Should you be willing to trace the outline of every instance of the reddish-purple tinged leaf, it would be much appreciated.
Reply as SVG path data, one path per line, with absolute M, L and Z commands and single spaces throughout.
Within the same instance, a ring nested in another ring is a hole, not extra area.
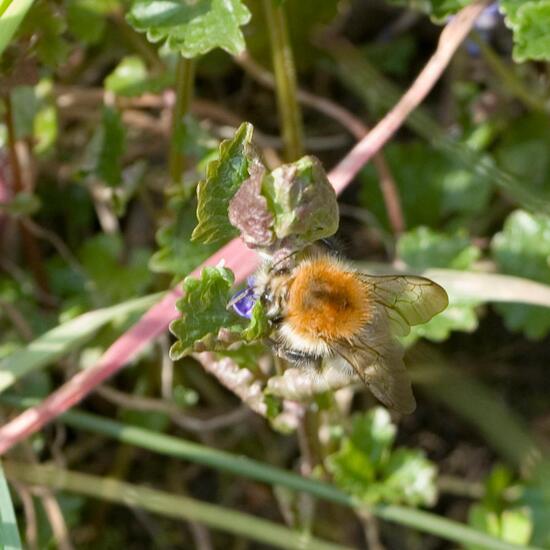
M 230 223 L 240 231 L 242 240 L 251 248 L 260 247 L 266 247 L 274 243 L 275 236 L 272 230 L 274 218 L 268 207 L 266 198 L 261 194 L 263 178 L 267 169 L 256 159 L 249 167 L 250 176 L 241 186 L 230 201 L 228 214 Z

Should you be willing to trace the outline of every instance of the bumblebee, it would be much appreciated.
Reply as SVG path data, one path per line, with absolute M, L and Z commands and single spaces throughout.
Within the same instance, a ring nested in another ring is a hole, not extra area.
M 403 360 L 403 349 L 395 337 L 408 335 L 411 325 L 423 324 L 448 306 L 448 296 L 443 288 L 427 278 L 406 275 L 372 276 L 359 272 L 333 253 L 314 247 L 295 262 L 266 262 L 254 277 L 251 291 L 257 299 L 261 300 L 272 328 L 269 341 L 276 354 L 298 367 L 320 369 L 323 362 L 339 359 L 336 363 L 358 375 L 378 400 L 388 407 L 404 414 L 413 413 L 416 403 Z

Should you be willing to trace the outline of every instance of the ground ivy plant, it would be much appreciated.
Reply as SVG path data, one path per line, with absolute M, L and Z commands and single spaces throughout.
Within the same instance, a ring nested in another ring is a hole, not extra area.
M 218 158 L 207 166 L 205 179 L 199 182 L 197 189 L 197 224 L 192 234 L 192 241 L 206 244 L 227 241 L 229 237 L 239 235 L 248 246 L 264 254 L 290 253 L 301 249 L 317 240 L 331 236 L 338 228 L 338 210 L 335 193 L 319 161 L 314 157 L 306 156 L 293 163 L 285 164 L 271 171 L 266 168 L 252 144 L 253 126 L 245 122 L 236 131 L 233 138 L 220 143 Z M 260 302 L 256 302 L 250 313 L 249 324 L 226 307 L 232 296 L 233 273 L 222 266 L 204 269 L 199 280 L 189 277 L 184 280 L 185 297 L 177 303 L 182 317 L 171 324 L 171 331 L 179 339 L 171 348 L 172 359 L 178 359 L 194 351 L 221 351 L 236 344 L 258 339 L 267 335 L 269 327 Z

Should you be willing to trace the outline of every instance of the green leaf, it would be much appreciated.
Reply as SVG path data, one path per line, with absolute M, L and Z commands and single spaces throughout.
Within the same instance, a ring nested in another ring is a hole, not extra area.
M 468 515 L 468 524 L 480 531 L 499 538 L 500 531 L 499 518 L 496 512 L 483 505 L 477 504 L 470 507 Z M 481 550 L 481 547 L 474 545 L 469 545 L 467 550 Z
M 491 191 L 490 181 L 462 167 L 458 160 L 451 160 L 447 153 L 435 150 L 430 145 L 417 141 L 402 143 L 393 143 L 385 148 L 385 154 L 399 191 L 406 223 L 410 229 L 420 225 L 439 227 L 450 219 L 472 218 L 482 212 L 488 203 Z M 389 229 L 389 224 L 383 198 L 381 193 L 376 170 L 368 164 L 361 173 L 362 187 L 360 194 L 361 205 L 370 211 Z
M 128 56 L 123 58 L 115 68 L 106 78 L 104 82 L 105 89 L 113 92 L 118 95 L 129 97 L 139 96 L 145 93 L 158 93 L 170 85 L 173 80 L 172 74 L 167 73 L 160 77 L 154 78 L 149 76 L 145 63 L 139 56 Z
M 187 158 L 193 159 L 194 170 L 185 174 L 185 185 L 176 185 L 168 189 L 167 193 L 170 197 L 167 210 L 168 220 L 163 220 L 155 236 L 160 249 L 151 258 L 150 267 L 154 272 L 170 273 L 179 277 L 183 278 L 218 249 L 219 244 L 204 244 L 190 239 L 197 222 L 196 214 L 197 204 L 196 198 L 191 196 L 194 190 L 193 182 L 204 177 L 207 162 L 216 154 L 219 143 L 192 116 L 186 116 L 182 144 L 182 148 Z
M 469 524 L 484 532 L 500 538 L 505 541 L 523 546 L 528 544 L 533 534 L 533 520 L 528 506 L 517 505 L 517 497 L 512 500 L 506 494 L 506 490 L 512 486 L 512 472 L 504 466 L 497 465 L 492 471 L 485 483 L 486 491 L 481 502 L 472 506 L 469 511 L 468 518 Z M 470 545 L 467 550 L 481 550 L 480 546 Z M 519 487 L 515 486 L 515 493 Z
M 28 34 L 34 36 L 35 48 L 39 60 L 46 65 L 54 68 L 65 62 L 69 52 L 69 45 L 63 35 L 67 27 L 65 17 L 60 11 L 55 2 L 40 1 L 35 3 L 25 19 L 20 32 L 25 35 Z
M 438 233 L 426 227 L 419 227 L 402 235 L 397 244 L 397 254 L 407 265 L 419 269 L 431 267 L 442 267 L 461 270 L 469 269 L 475 261 L 479 259 L 481 252 L 478 247 L 472 245 L 464 232 L 458 232 L 451 234 Z
M 255 248 L 265 248 L 273 245 L 277 239 L 290 249 L 299 249 L 317 240 L 333 235 L 338 227 L 338 208 L 335 193 L 319 160 L 314 157 L 306 156 L 295 162 L 280 166 L 267 175 L 264 165 L 257 159 L 253 158 L 249 166 L 249 176 L 236 192 L 229 203 L 228 216 L 230 223 L 240 230 L 241 237 L 248 246 Z
M 43 154 L 50 150 L 56 142 L 58 135 L 58 125 L 57 112 L 55 106 L 51 105 L 47 105 L 40 109 L 36 114 L 33 125 L 33 134 L 36 140 L 34 151 L 38 154 Z
M 122 180 L 122 155 L 124 154 L 126 137 L 125 129 L 119 112 L 113 108 L 107 106 L 103 108 L 101 125 L 99 125 L 94 134 L 86 152 L 87 157 L 83 171 L 86 174 L 92 174 L 99 178 L 111 187 L 115 187 L 121 184 Z
M 246 245 L 252 248 L 270 247 L 274 244 L 275 236 L 273 229 L 274 216 L 269 207 L 268 201 L 262 193 L 262 187 L 266 174 L 266 169 L 259 159 L 254 159 L 249 167 L 249 176 L 235 193 L 228 206 L 228 216 L 230 224 L 239 230 L 242 239 Z
M 233 272 L 223 267 L 206 267 L 201 274 L 201 278 L 187 277 L 183 283 L 185 296 L 178 301 L 177 307 L 181 314 L 181 318 L 171 322 L 170 330 L 179 340 L 171 346 L 170 356 L 173 360 L 177 360 L 194 350 L 199 351 L 222 349 L 231 343 L 239 340 L 242 326 L 235 314 L 227 309 L 227 304 L 231 296 L 231 290 L 234 280 Z
M 257 300 L 252 309 L 252 315 L 249 324 L 242 333 L 243 338 L 248 341 L 258 340 L 266 336 L 270 330 L 270 324 L 263 306 L 260 300 Z
M 145 63 L 139 56 L 125 56 L 119 63 L 111 73 L 105 78 L 104 85 L 105 89 L 118 94 L 131 96 L 140 94 L 141 92 L 133 93 L 134 90 L 139 89 L 142 84 L 146 79 L 148 75 Z
M 204 244 L 191 240 L 191 235 L 196 224 L 196 201 L 187 202 L 180 196 L 170 200 L 171 208 L 174 212 L 175 219 L 159 229 L 156 235 L 156 239 L 160 249 L 153 255 L 149 263 L 150 269 L 155 272 L 168 273 L 181 277 L 187 275 L 217 250 L 218 244 Z
M 229 202 L 241 185 L 249 176 L 249 166 L 254 159 L 250 147 L 253 130 L 252 124 L 244 123 L 237 130 L 233 139 L 222 142 L 219 149 L 219 158 L 209 163 L 206 173 L 206 179 L 199 183 L 197 189 L 198 204 L 197 209 L 198 224 L 192 234 L 192 240 L 197 240 L 206 244 L 215 242 L 226 241 L 238 235 L 238 230 L 230 224 L 228 214 Z
M 520 62 L 528 60 L 550 60 L 550 0 L 501 0 L 500 9 L 505 15 L 505 23 L 513 30 L 514 44 L 513 56 L 515 61 Z
M 355 416 L 351 435 L 342 439 L 339 451 L 328 457 L 327 466 L 338 486 L 365 501 L 371 503 L 406 503 L 413 506 L 434 504 L 436 496 L 436 487 L 435 482 L 436 470 L 433 464 L 425 458 L 421 451 L 402 448 L 392 451 L 392 447 L 396 433 L 396 428 L 391 422 L 389 413 L 381 407 L 376 407 L 367 413 Z
M 386 459 L 395 439 L 396 431 L 395 426 L 391 423 L 391 419 L 387 410 L 381 407 L 376 407 L 367 413 L 362 415 L 358 415 L 354 418 L 352 432 L 350 438 L 353 445 L 368 457 L 369 462 L 375 467 L 379 465 Z
M 439 233 L 426 227 L 419 227 L 402 235 L 399 239 L 397 245 L 397 251 L 398 257 L 411 267 L 420 270 L 442 267 L 460 270 L 466 270 L 471 269 L 474 262 L 479 258 L 481 253 L 478 247 L 472 245 L 465 233 L 458 231 L 453 234 Z M 471 332 L 477 328 L 478 323 L 476 311 L 479 301 L 465 298 L 458 299 L 451 296 L 449 306 L 441 313 L 425 324 L 413 327 L 409 336 L 404 340 L 406 344 L 410 344 L 420 337 L 424 337 L 434 341 L 443 341 L 450 335 L 451 331 L 456 330 Z
M 127 17 L 130 24 L 138 31 L 147 33 L 148 40 L 152 42 L 165 41 L 170 50 L 180 52 L 184 57 L 191 58 L 219 47 L 234 55 L 241 53 L 245 47 L 244 37 L 239 26 L 245 25 L 250 20 L 250 13 L 246 6 L 239 0 L 135 0 Z
M 519 118 L 512 119 L 495 150 L 495 156 L 499 164 L 506 170 L 520 178 L 532 189 L 537 191 L 542 200 L 550 201 L 550 121 L 545 117 L 535 114 L 529 114 Z
M 550 256 L 550 217 L 543 215 L 532 214 L 522 210 L 517 210 L 508 217 L 501 232 L 496 234 L 493 238 L 491 246 L 493 257 L 502 272 L 535 280 L 543 283 L 550 284 L 550 266 L 548 260 Z M 498 304 L 494 307 L 501 313 L 508 328 L 514 331 L 523 331 L 530 339 L 541 339 L 550 332 L 550 311 L 546 308 L 517 304 Z
M 273 228 L 278 239 L 282 240 L 290 238 L 297 241 L 296 248 L 333 235 L 338 228 L 339 216 L 336 195 L 319 160 L 310 156 L 306 156 L 293 163 L 282 165 L 274 170 L 263 180 L 262 193 L 267 199 L 269 208 L 274 215 Z
M 118 302 L 131 297 L 142 295 L 150 285 L 152 276 L 148 268 L 149 251 L 145 248 L 126 250 L 120 234 L 109 235 L 105 234 L 99 234 L 86 241 L 79 252 L 79 258 L 85 271 L 92 280 L 95 288 L 89 290 L 95 290 L 96 301 L 105 305 Z
M 112 13 L 119 8 L 120 0 L 69 0 L 67 8 L 67 21 L 69 29 L 77 38 L 88 44 L 95 44 L 101 40 L 105 32 L 108 14 Z
M 342 488 L 354 494 L 364 494 L 369 485 L 375 481 L 377 470 L 388 456 L 396 434 L 396 427 L 392 425 L 389 414 L 384 408 L 377 407 L 367 413 L 354 416 L 352 431 L 350 436 L 343 439 L 339 451 L 329 457 L 327 465 L 334 477 L 337 484 Z
M 492 468 L 492 470 L 485 482 L 485 494 L 483 498 L 483 503 L 489 507 L 495 509 L 500 510 L 505 502 L 505 490 L 512 485 L 513 477 L 513 473 L 508 467 L 498 464 Z
M 517 13 L 520 7 L 521 7 L 532 0 L 499 0 L 499 8 L 501 12 L 505 15 L 505 22 L 511 26 L 518 24 L 518 17 Z
M 383 472 L 382 495 L 384 502 L 401 502 L 413 506 L 434 505 L 437 497 L 436 479 L 437 471 L 435 465 L 429 461 L 420 449 L 412 449 L 398 448 L 391 456 Z
M 505 541 L 519 545 L 526 545 L 530 541 L 533 531 L 533 525 L 528 510 L 524 508 L 506 509 L 501 515 L 501 538 Z

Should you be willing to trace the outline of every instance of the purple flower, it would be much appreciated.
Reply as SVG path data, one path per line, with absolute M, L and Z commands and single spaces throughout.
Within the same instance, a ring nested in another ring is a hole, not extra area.
M 247 287 L 235 294 L 230 300 L 229 304 L 239 316 L 249 319 L 252 317 L 252 310 L 258 298 L 255 293 L 254 286 L 254 278 L 250 276 L 247 280 Z

